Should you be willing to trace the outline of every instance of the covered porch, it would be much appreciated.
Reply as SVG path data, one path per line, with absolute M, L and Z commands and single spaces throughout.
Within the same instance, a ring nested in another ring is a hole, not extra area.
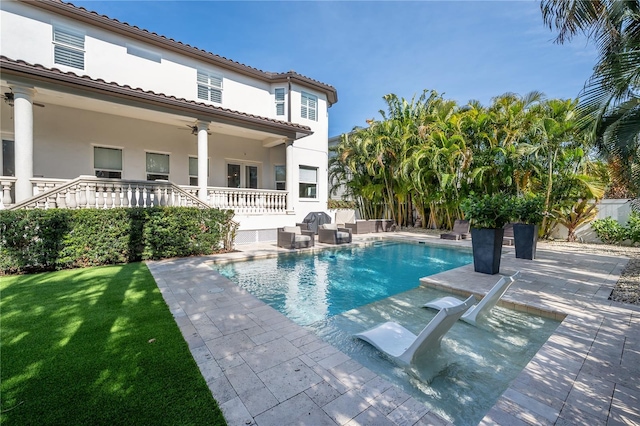
M 308 127 L 133 88 L 0 57 L 2 101 L 2 149 L 0 183 L 2 190 L 0 209 L 17 208 L 107 208 L 124 206 L 185 205 L 195 198 L 211 207 L 235 210 L 237 215 L 284 216 L 294 214 L 299 190 L 299 163 L 296 159 L 295 141 L 313 133 Z M 265 228 L 281 226 L 283 219 L 274 221 Z

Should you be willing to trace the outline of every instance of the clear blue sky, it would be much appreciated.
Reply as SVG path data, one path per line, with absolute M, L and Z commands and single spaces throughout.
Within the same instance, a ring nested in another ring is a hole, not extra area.
M 265 71 L 281 72 L 292 70 L 336 87 L 339 101 L 329 109 L 329 135 L 334 136 L 365 124 L 367 118 L 379 118 L 379 110 L 386 106 L 381 97 L 389 92 L 408 99 L 426 89 L 433 89 L 462 104 L 473 98 L 488 105 L 492 97 L 508 92 L 523 94 L 533 90 L 543 91 L 550 98 L 576 98 L 591 73 L 597 58 L 595 48 L 581 38 L 564 45 L 553 44 L 554 33 L 544 27 L 538 1 L 515 1 L 335 2 L 308 1 L 304 2 L 130 1 L 72 1 L 77 5 Z

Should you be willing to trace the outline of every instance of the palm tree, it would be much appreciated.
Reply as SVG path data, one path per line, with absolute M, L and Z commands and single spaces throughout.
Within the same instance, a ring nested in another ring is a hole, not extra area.
M 579 110 L 583 126 L 589 128 L 602 155 L 617 166 L 618 174 L 613 178 L 623 181 L 636 195 L 640 193 L 640 0 L 542 0 L 541 7 L 544 21 L 549 27 L 558 31 L 557 42 L 562 43 L 569 40 L 578 33 L 583 33 L 595 42 L 599 51 L 598 61 L 594 69 L 594 73 L 583 89 Z

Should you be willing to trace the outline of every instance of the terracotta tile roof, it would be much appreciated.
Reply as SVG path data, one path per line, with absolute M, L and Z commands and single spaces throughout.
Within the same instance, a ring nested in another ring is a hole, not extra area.
M 111 96 L 139 100 L 148 103 L 161 104 L 166 107 L 178 107 L 182 110 L 188 110 L 192 113 L 200 115 L 205 114 L 215 121 L 220 120 L 227 122 L 250 123 L 265 126 L 267 131 L 276 129 L 299 133 L 302 137 L 313 133 L 310 127 L 298 124 L 260 116 L 187 99 L 132 87 L 128 85 L 121 85 L 115 82 L 108 82 L 102 79 L 95 79 L 86 75 L 81 76 L 72 72 L 65 72 L 55 68 L 48 68 L 38 64 L 31 64 L 21 60 L 16 60 L 0 55 L 0 69 L 6 78 L 10 74 L 28 77 L 37 81 L 55 82 L 64 86 L 79 87 Z
M 164 48 L 176 49 L 185 54 L 192 54 L 203 60 L 209 61 L 216 65 L 255 77 L 268 82 L 277 82 L 286 81 L 288 77 L 301 84 L 310 86 L 326 94 L 330 105 L 337 102 L 337 90 L 332 86 L 292 71 L 281 73 L 267 72 L 187 44 L 107 16 L 61 0 L 20 0 L 28 4 L 42 8 L 96 25 L 101 26 L 109 30 L 122 33 L 142 39 L 147 42 L 158 44 L 162 44 Z

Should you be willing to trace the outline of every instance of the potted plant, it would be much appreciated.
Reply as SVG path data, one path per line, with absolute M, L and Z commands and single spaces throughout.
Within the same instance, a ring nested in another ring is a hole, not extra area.
M 474 271 L 494 275 L 499 272 L 504 230 L 503 226 L 510 220 L 512 213 L 511 197 L 501 193 L 479 197 L 472 195 L 460 205 L 466 219 L 470 221 L 474 264 Z
M 538 237 L 539 225 L 543 221 L 544 199 L 538 195 L 531 197 L 520 197 L 514 199 L 513 208 L 513 215 L 516 222 L 513 226 L 516 258 L 533 260 L 535 257 Z

